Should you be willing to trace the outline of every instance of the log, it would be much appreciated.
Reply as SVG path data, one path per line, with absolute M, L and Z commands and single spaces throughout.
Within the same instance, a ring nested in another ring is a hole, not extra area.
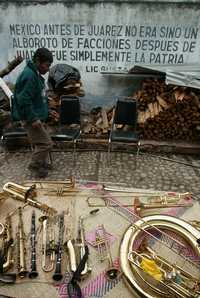
M 24 59 L 20 56 L 16 56 L 18 57 L 15 57 L 12 61 L 8 62 L 8 64 L 5 68 L 0 71 L 0 77 L 2 78 L 7 75 L 20 64 L 23 60 Z

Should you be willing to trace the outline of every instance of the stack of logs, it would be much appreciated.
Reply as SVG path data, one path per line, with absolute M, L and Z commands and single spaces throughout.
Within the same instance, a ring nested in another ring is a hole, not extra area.
M 199 140 L 200 136 L 200 91 L 191 88 L 174 86 L 171 85 L 167 86 L 163 80 L 145 80 L 142 85 L 142 89 L 136 92 L 133 96 L 138 102 L 138 125 L 140 137 L 144 139 L 165 140 L 183 140 L 192 141 Z

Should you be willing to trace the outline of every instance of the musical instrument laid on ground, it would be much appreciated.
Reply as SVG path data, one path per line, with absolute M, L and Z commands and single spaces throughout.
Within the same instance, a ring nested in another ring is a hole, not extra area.
M 76 245 L 79 249 L 79 255 L 80 253 L 79 259 L 81 260 L 85 254 L 86 251 L 85 250 L 86 243 L 85 242 L 85 234 L 83 222 L 84 218 L 83 216 L 79 216 L 78 223 L 78 235 L 76 241 Z M 82 278 L 91 272 L 91 268 L 89 267 L 87 262 L 86 261 L 84 268 L 81 273 Z
M 9 270 L 13 265 L 14 261 L 13 256 L 13 242 L 12 231 L 11 218 L 8 213 L 5 220 L 5 224 L 0 223 L 0 238 L 1 242 L 0 249 L 0 282 L 3 283 L 7 284 L 11 284 L 15 283 L 16 279 L 16 274 L 14 273 L 5 273 L 5 271 Z
M 200 245 L 199 247 L 200 232 L 185 221 L 168 215 L 153 215 L 140 218 L 130 226 L 125 233 L 120 246 L 120 258 L 121 268 L 124 274 L 125 280 L 132 289 L 134 293 L 134 297 L 157 298 L 165 298 L 169 297 L 178 298 L 195 298 L 200 297 L 199 281 L 200 273 Z M 179 240 L 175 240 L 170 243 L 169 241 L 165 242 L 161 236 L 163 231 L 168 232 L 177 236 Z M 160 230 L 160 236 L 157 238 L 163 241 L 157 241 L 152 237 L 159 233 L 158 230 Z M 145 246 L 141 245 L 145 240 Z M 152 247 L 149 247 L 148 240 L 149 242 Z
M 63 276 L 61 268 L 62 269 L 61 265 L 62 261 L 63 244 L 64 226 L 64 211 L 59 217 L 59 230 L 58 239 L 56 247 L 56 260 L 55 271 L 52 277 L 55 281 L 57 281 L 61 280 Z
M 29 278 L 36 278 L 38 275 L 36 263 L 36 230 L 35 215 L 35 211 L 32 212 L 31 227 L 31 268 L 29 274 Z
M 75 187 L 75 178 L 73 177 L 69 177 L 71 178 L 61 181 L 46 181 L 48 180 L 42 181 L 38 180 L 34 181 L 31 181 L 32 184 L 36 185 L 37 190 L 38 189 L 47 191 L 44 195 L 52 196 L 63 197 L 67 195 L 73 191 Z M 28 186 L 30 183 L 31 182 L 28 182 Z M 27 184 L 26 182 L 25 184 Z
M 189 202 L 183 203 L 175 203 L 172 201 L 161 201 L 158 203 L 151 203 L 153 202 L 147 204 L 140 201 L 138 197 L 135 197 L 132 204 L 123 204 L 123 207 L 133 207 L 135 212 L 139 215 L 140 215 L 140 212 L 147 210 L 157 209 L 168 208 L 175 208 L 184 207 L 186 208 L 194 206 L 192 205 L 194 204 Z M 105 195 L 103 196 L 97 196 L 99 197 L 92 196 L 87 198 L 86 200 L 87 202 L 89 207 L 116 207 L 116 205 L 114 204 L 110 204 L 109 201 L 109 197 Z M 97 199 L 101 199 L 104 200 L 104 203 L 97 203 L 96 201 Z
M 70 239 L 68 240 L 64 243 L 64 246 L 69 256 L 69 260 L 70 270 L 71 272 L 75 272 L 77 268 L 76 257 L 74 245 L 73 241 Z
M 25 236 L 23 220 L 22 215 L 22 209 L 20 206 L 18 210 L 19 219 L 17 235 L 17 246 L 18 250 L 17 254 L 18 258 L 18 274 L 20 278 L 22 278 L 26 277 L 27 273 L 26 260 L 26 251 Z
M 48 272 L 52 271 L 54 269 L 55 261 L 55 231 L 53 225 L 53 218 L 48 216 L 41 216 L 39 219 L 42 225 L 42 259 L 41 257 L 42 262 L 41 266 L 43 271 Z
M 14 199 L 22 201 L 31 205 L 32 206 L 37 208 L 48 214 L 53 215 L 57 213 L 57 211 L 53 208 L 36 200 L 37 193 L 36 191 L 36 187 L 37 186 L 33 185 L 29 187 L 24 186 L 11 182 L 7 182 L 3 187 L 4 192 L 10 195 Z
M 114 264 L 111 253 L 110 249 L 110 245 L 108 240 L 107 237 L 104 225 L 100 225 L 96 231 L 96 242 L 92 244 L 95 245 L 99 254 L 100 260 L 101 262 L 105 260 L 108 260 L 109 264 L 108 268 L 106 270 L 106 276 L 109 280 L 113 280 L 119 276 L 120 271 Z
M 2 245 L 1 249 L 3 256 L 4 260 L 3 265 L 3 272 L 7 271 L 8 270 L 13 266 L 14 262 L 13 256 L 13 252 L 14 244 L 13 246 L 14 241 L 13 239 L 12 232 L 11 217 L 8 215 L 7 214 L 5 221 L 5 225 L 1 224 L 1 228 L 2 228 L 0 235 L 1 237 L 2 235 Z
M 138 197 L 136 197 L 134 198 L 133 207 L 136 214 L 141 215 L 141 212 L 145 210 L 159 209 L 166 208 L 172 208 L 184 207 L 186 208 L 191 207 L 194 205 L 191 203 L 175 203 L 177 204 L 171 203 L 164 203 L 166 202 L 160 203 L 152 203 L 146 204 L 141 202 Z

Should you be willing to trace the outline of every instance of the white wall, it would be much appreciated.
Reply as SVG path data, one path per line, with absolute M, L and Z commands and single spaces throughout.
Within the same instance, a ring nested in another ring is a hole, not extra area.
M 32 4 L 27 1 L 26 5 L 21 3 L 7 3 L 0 2 L 0 38 L 1 42 L 0 51 L 0 68 L 4 67 L 9 60 L 19 53 L 29 58 L 36 48 L 44 46 L 52 50 L 55 57 L 54 63 L 65 63 L 75 66 L 80 70 L 86 93 L 87 99 L 95 105 L 109 101 L 119 95 L 133 92 L 135 79 L 114 77 L 102 75 L 100 71 L 107 71 L 112 72 L 130 69 L 135 64 L 198 64 L 200 56 L 200 24 L 199 3 L 182 4 L 178 3 L 148 3 L 142 2 L 124 3 L 118 2 L 107 3 L 98 1 L 91 3 L 60 3 Z M 7 79 L 14 82 L 22 67 L 18 67 Z

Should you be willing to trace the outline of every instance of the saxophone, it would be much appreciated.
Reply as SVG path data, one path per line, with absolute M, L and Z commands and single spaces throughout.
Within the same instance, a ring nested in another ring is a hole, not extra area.
M 4 272 L 11 268 L 14 263 L 13 254 L 13 242 L 12 232 L 11 217 L 12 216 L 8 215 L 5 220 L 4 234 L 3 247 L 3 253 L 4 257 L 3 270 Z
M 13 257 L 13 240 L 12 235 L 11 216 L 7 215 L 4 226 L 1 222 L 0 224 L 1 228 L 0 233 L 1 238 L 2 236 L 2 245 L 0 249 L 0 282 L 7 284 L 11 284 L 15 283 L 16 279 L 16 274 L 14 273 L 3 273 L 11 268 L 14 262 Z
M 20 206 L 18 210 L 19 219 L 17 236 L 17 240 L 18 256 L 18 273 L 20 278 L 22 278 L 26 277 L 27 273 L 26 262 L 26 255 L 25 238 L 24 227 L 23 223 L 22 214 L 22 209 Z

